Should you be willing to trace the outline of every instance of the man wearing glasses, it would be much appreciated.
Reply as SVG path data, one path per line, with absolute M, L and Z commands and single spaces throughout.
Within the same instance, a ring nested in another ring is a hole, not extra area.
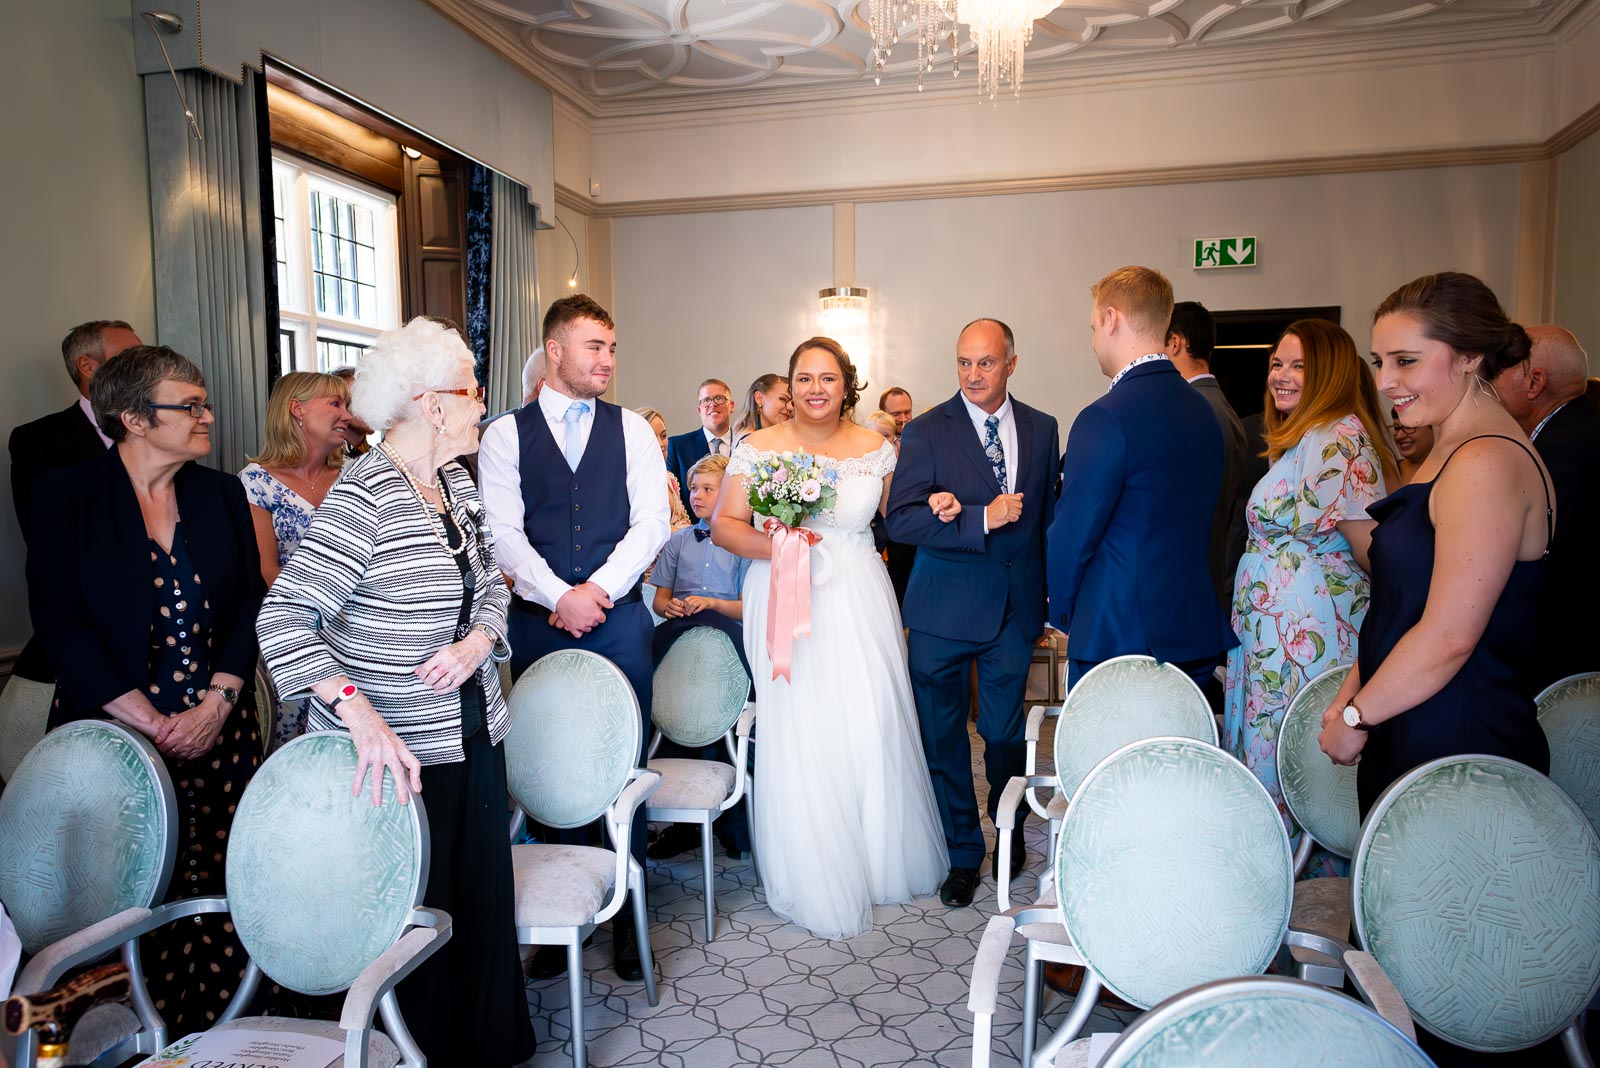
M 727 384 L 717 379 L 708 379 L 699 386 L 697 402 L 701 429 L 670 437 L 667 444 L 666 467 L 677 477 L 685 507 L 692 512 L 688 498 L 688 471 L 702 458 L 708 455 L 730 455 L 732 448 L 731 416 L 733 409 L 731 391 Z

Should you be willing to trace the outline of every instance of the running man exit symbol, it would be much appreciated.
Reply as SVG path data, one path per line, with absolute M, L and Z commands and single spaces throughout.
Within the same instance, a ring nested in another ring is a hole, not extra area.
M 1252 267 L 1256 265 L 1257 239 L 1252 236 L 1196 239 L 1194 243 L 1194 267 L 1198 269 Z

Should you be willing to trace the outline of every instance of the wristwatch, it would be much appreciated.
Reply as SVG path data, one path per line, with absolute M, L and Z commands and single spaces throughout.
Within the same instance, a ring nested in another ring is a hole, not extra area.
M 218 694 L 230 705 L 236 705 L 238 701 L 240 692 L 237 688 L 219 684 L 214 684 L 207 687 L 207 692 L 214 692 Z
M 1364 722 L 1360 711 L 1353 702 L 1346 705 L 1343 711 L 1343 721 L 1346 726 L 1356 730 L 1365 732 L 1370 730 L 1370 725 Z
M 352 699 L 359 695 L 357 687 L 352 683 L 347 683 L 337 691 L 336 695 L 328 702 L 328 711 L 334 711 L 343 703 Z

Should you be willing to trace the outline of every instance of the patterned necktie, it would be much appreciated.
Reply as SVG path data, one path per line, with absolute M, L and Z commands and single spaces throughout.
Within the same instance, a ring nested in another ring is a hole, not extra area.
M 999 415 L 990 415 L 985 421 L 986 432 L 984 451 L 992 466 L 1000 493 L 1007 493 L 1007 472 L 1005 455 L 998 436 Z
M 563 452 L 570 469 L 575 471 L 580 462 L 583 450 L 579 429 L 580 420 L 590 409 L 589 403 L 581 401 L 572 401 L 565 413 L 562 420 L 565 425 Z

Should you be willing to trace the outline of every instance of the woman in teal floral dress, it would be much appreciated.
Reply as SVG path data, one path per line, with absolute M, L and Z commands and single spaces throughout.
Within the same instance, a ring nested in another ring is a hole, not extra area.
M 1248 541 L 1236 575 L 1231 621 L 1241 644 L 1228 657 L 1223 745 L 1251 769 L 1272 794 L 1292 835 L 1299 836 L 1282 800 L 1275 767 L 1275 745 L 1284 712 L 1299 690 L 1325 670 L 1355 662 L 1359 629 L 1369 598 L 1368 577 L 1363 567 L 1372 524 L 1365 507 L 1386 495 L 1386 482 L 1394 480 L 1393 456 L 1383 435 L 1376 390 L 1347 332 L 1326 320 L 1301 320 L 1289 326 L 1275 348 L 1269 366 L 1263 427 L 1271 466 L 1250 496 L 1247 512 Z M 1307 874 L 1343 874 L 1344 862 L 1319 850 L 1308 865 Z

